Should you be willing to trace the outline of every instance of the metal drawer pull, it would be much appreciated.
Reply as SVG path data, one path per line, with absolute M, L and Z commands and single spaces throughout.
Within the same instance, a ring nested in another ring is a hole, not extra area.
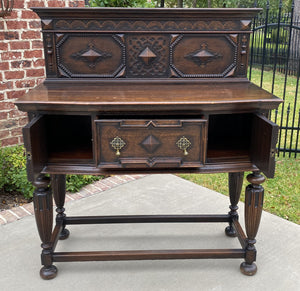
M 119 156 L 120 156 L 121 152 L 120 154 L 120 151 L 126 144 L 121 138 L 117 136 L 117 137 L 114 138 L 110 143 L 112 147 L 116 150 L 116 155 Z
M 184 155 L 188 155 L 187 148 L 189 148 L 191 146 L 191 142 L 185 137 L 184 136 L 180 138 L 176 143 L 176 144 L 180 149 L 184 151 Z

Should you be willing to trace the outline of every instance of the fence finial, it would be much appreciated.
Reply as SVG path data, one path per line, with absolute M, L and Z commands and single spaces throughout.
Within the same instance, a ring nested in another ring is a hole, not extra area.
M 255 0 L 254 5 L 255 9 L 257 6 L 257 0 Z
M 282 0 L 280 0 L 279 5 L 280 10 L 283 6 Z

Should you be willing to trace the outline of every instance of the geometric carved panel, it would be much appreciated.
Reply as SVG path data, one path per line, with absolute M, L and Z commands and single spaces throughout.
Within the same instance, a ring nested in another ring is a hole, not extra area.
M 115 35 L 85 34 L 87 35 L 77 34 L 67 34 L 58 40 L 56 47 L 57 51 L 58 66 L 62 76 L 77 77 L 114 77 L 125 67 L 125 60 L 124 56 L 125 52 L 125 46 L 121 37 Z
M 154 78 L 159 77 L 169 77 L 169 36 L 160 34 L 133 34 L 131 35 L 126 35 L 126 39 L 127 57 L 126 64 L 127 72 L 126 77 L 137 77 L 141 78 L 146 77 Z
M 225 77 L 235 69 L 237 62 L 237 52 L 238 46 L 228 35 L 210 35 L 200 34 L 196 35 L 184 34 L 177 38 L 171 45 L 171 68 L 181 77 L 200 77 L 204 78 L 219 77 Z

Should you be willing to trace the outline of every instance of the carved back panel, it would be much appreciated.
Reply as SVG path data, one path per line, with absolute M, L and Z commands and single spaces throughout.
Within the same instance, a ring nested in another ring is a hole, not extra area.
M 147 79 L 158 78 L 162 79 L 179 78 L 224 78 L 233 77 L 246 78 L 251 18 L 260 10 L 256 9 L 124 9 L 102 8 L 97 9 L 81 8 L 32 8 L 41 17 L 43 31 L 47 74 L 47 78 L 92 78 L 109 79 L 122 78 Z

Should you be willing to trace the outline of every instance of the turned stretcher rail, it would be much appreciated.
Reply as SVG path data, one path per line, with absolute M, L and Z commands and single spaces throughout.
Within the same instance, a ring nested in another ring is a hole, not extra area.
M 184 222 L 188 223 L 207 222 L 227 222 L 231 221 L 230 215 L 122 215 L 118 216 L 87 216 L 71 217 L 67 217 L 63 220 L 66 225 L 83 224 L 107 224 L 130 223 L 171 223 Z
M 132 260 L 157 260 L 180 259 L 203 259 L 218 258 L 222 259 L 231 258 L 244 258 L 245 254 L 245 251 L 241 249 L 198 249 L 186 250 L 155 250 L 125 251 L 102 251 L 80 252 L 55 252 L 52 257 L 54 262 L 63 262 L 86 261 L 109 261 Z

